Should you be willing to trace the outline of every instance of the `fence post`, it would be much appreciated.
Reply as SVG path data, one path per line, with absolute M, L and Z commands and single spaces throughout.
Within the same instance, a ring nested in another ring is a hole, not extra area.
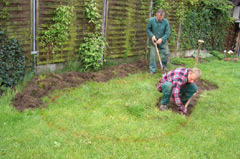
M 106 30 L 105 31 L 106 23 L 106 18 L 107 16 L 106 15 L 108 11 L 108 5 L 107 7 L 108 1 L 109 0 L 104 0 L 104 9 L 103 16 L 102 27 L 102 31 L 103 43 L 105 43 L 105 32 Z M 102 55 L 102 64 L 104 61 L 104 52 Z M 103 51 L 105 48 L 104 44 L 102 47 Z
M 178 33 L 177 42 L 177 43 L 175 51 L 175 56 L 176 56 L 181 44 L 181 37 L 182 29 L 182 25 L 180 21 L 179 26 Z
M 36 66 L 37 64 L 36 57 L 38 53 L 38 51 L 36 51 L 36 0 L 32 0 L 32 39 L 33 37 L 32 41 L 33 39 L 32 44 L 33 42 L 32 46 L 33 44 L 32 49 L 34 51 L 31 51 L 31 55 L 33 55 L 33 71 L 35 76 L 36 72 Z
M 152 14 L 153 6 L 153 2 L 154 4 L 153 0 L 151 0 L 150 5 L 150 9 L 149 18 L 151 18 Z M 146 49 L 147 52 L 149 41 L 149 37 L 147 36 Z M 147 55 L 146 53 L 146 57 L 147 59 Z

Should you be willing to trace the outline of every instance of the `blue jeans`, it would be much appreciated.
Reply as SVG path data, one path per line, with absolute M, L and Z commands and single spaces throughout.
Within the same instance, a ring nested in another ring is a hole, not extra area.
M 196 84 L 186 84 L 181 88 L 180 93 L 180 97 L 183 104 L 185 104 L 188 100 L 188 99 L 192 97 L 192 95 L 196 92 L 198 88 Z M 169 104 L 170 96 L 171 98 L 172 87 L 172 83 L 168 82 L 164 82 L 161 87 L 162 89 L 163 96 L 161 100 L 161 105 L 167 105 Z
M 158 58 L 157 55 L 156 49 L 154 45 L 152 44 L 150 45 L 150 49 L 149 66 L 150 72 L 156 72 L 156 58 Z M 159 51 L 161 55 L 161 59 L 162 61 L 163 67 L 167 67 L 167 64 L 168 58 L 170 54 L 169 49 L 167 41 L 165 44 L 160 47 L 158 47 Z

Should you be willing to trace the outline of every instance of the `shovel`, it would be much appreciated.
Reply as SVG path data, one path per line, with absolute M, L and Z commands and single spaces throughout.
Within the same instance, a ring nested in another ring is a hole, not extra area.
M 194 68 L 196 68 L 198 61 L 200 51 L 201 45 L 205 42 L 202 40 L 198 40 L 199 44 L 197 55 L 195 62 Z M 185 105 L 185 109 L 187 109 L 188 106 L 193 97 L 197 95 L 195 94 L 199 93 L 198 92 L 194 93 L 192 97 L 187 101 Z
M 160 54 L 158 49 L 157 44 L 155 41 L 154 43 L 156 50 L 159 61 L 161 69 L 162 75 L 163 77 L 166 73 L 166 71 L 165 73 L 163 67 Z

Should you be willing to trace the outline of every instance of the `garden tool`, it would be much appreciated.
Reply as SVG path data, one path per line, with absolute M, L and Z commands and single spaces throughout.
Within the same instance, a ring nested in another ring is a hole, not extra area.
M 186 110 L 193 97 L 197 95 L 198 91 L 195 93 L 194 93 L 192 97 L 188 99 L 188 100 L 185 104 L 185 108 Z
M 199 57 L 201 45 L 205 42 L 202 40 L 198 40 L 199 44 L 198 50 L 195 62 L 194 68 L 196 68 Z
M 195 62 L 194 68 L 196 68 L 199 56 L 201 45 L 205 42 L 202 40 L 198 40 L 199 44 L 198 50 Z M 192 99 L 198 92 L 197 90 L 196 94 L 195 92 L 192 97 L 188 99 L 188 100 L 185 105 L 185 109 L 187 109 L 188 106 Z
M 162 75 L 163 77 L 166 73 L 166 71 L 165 73 L 163 67 L 162 63 L 161 58 L 157 45 L 156 40 L 154 43 L 156 49 L 157 55 L 159 59 L 161 69 Z

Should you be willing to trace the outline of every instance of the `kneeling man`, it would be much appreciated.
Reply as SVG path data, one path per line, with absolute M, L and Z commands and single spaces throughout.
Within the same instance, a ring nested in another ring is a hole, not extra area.
M 177 105 L 179 113 L 184 114 L 186 114 L 187 110 L 184 105 L 192 95 L 196 92 L 198 87 L 197 86 L 194 82 L 201 77 L 201 70 L 197 68 L 189 69 L 191 68 L 178 68 L 168 72 L 160 81 L 158 84 L 158 90 L 163 93 L 163 98 L 162 96 L 160 110 L 166 110 L 171 96 L 172 100 L 173 99 L 175 104 Z

